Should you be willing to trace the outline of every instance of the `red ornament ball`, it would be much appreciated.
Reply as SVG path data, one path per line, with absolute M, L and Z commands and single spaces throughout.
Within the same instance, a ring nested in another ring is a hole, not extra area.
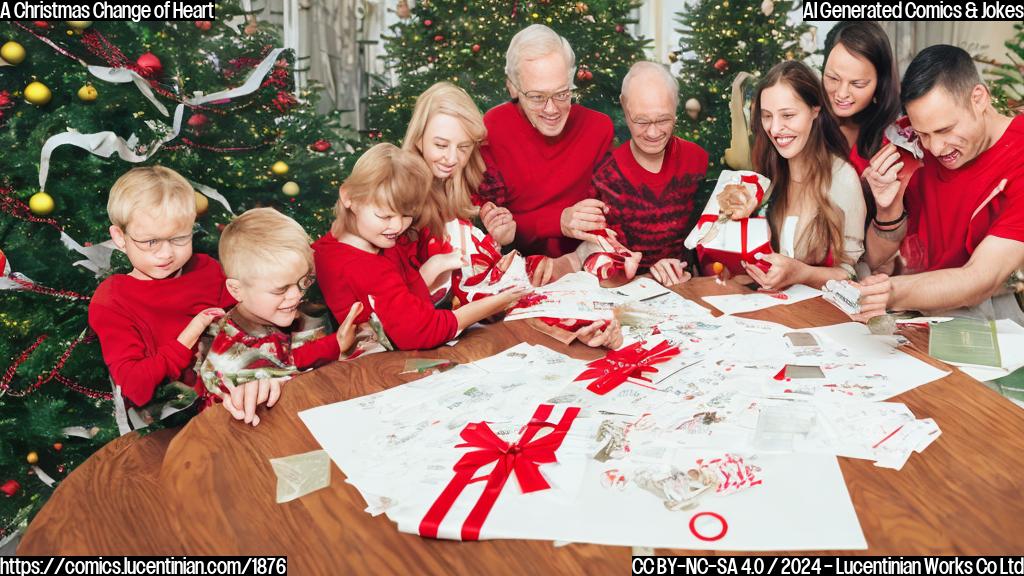
M 38 28 L 45 29 L 50 27 L 50 26 L 49 22 L 45 21 L 33 21 L 34 26 Z
M 8 497 L 12 497 L 16 495 L 18 491 L 20 491 L 21 487 L 20 483 L 12 479 L 7 481 L 2 485 L 0 485 L 0 490 Z
M 57 472 L 60 473 L 64 473 L 65 471 L 65 466 L 62 464 L 56 467 Z
M 209 118 L 204 114 L 199 113 L 191 116 L 187 121 L 187 125 L 195 129 L 200 129 L 206 126 L 209 122 Z
M 204 31 L 209 31 L 212 27 L 212 21 L 204 21 L 195 21 L 195 25 L 199 30 Z
M 312 149 L 318 152 L 324 152 L 328 151 L 331 147 L 331 143 L 328 141 L 323 139 L 319 139 L 311 145 Z
M 61 451 L 63 447 L 62 443 L 58 442 L 53 445 L 54 450 L 59 452 L 60 451 Z
M 428 20 L 424 20 L 423 23 L 425 27 L 429 27 L 433 24 L 432 20 L 426 19 Z
M 141 69 L 140 72 L 142 76 L 149 78 L 161 76 L 163 72 L 163 66 L 158 57 L 151 52 L 147 52 L 139 57 L 136 62 L 137 66 Z
M 728 62 L 723 58 L 719 58 L 713 65 L 716 70 L 723 72 L 728 69 Z
M 472 49 L 472 52 L 476 53 L 480 52 L 481 48 L 482 47 L 478 44 L 474 44 L 471 49 Z
M 437 42 L 443 42 L 444 40 L 444 36 L 442 35 L 437 35 L 434 37 L 434 41 Z
M 593 74 L 588 68 L 582 67 L 577 72 L 576 76 L 578 81 L 585 82 L 591 81 L 593 78 Z
M 623 25 L 619 24 L 617 26 L 616 24 L 615 30 L 617 33 L 621 33 L 625 30 L 624 29 Z

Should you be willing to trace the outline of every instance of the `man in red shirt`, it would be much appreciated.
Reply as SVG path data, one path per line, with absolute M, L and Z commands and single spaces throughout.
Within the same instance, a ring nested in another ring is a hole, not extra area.
M 1024 144 L 1024 117 L 1009 118 L 992 108 L 990 93 L 981 80 L 970 56 L 963 49 L 941 44 L 924 49 L 907 68 L 900 95 L 912 125 L 926 150 L 923 167 L 916 173 L 904 193 L 900 193 L 897 173 L 903 165 L 891 143 L 873 158 L 865 174 L 879 209 L 866 234 L 866 257 L 873 270 L 899 252 L 907 273 L 892 278 L 881 274 L 868 277 L 861 284 L 861 320 L 885 313 L 886 309 L 935 311 L 974 306 L 991 302 L 993 307 L 981 312 L 987 316 L 1022 318 L 1020 307 L 1006 288 L 1008 278 L 1024 264 L 1024 164 L 1020 157 Z
M 585 222 L 604 228 L 604 204 L 591 198 L 590 180 L 594 169 L 608 151 L 613 137 L 613 126 L 609 116 L 572 103 L 575 54 L 566 40 L 546 26 L 534 24 L 517 33 L 511 42 L 506 55 L 506 82 L 512 101 L 495 107 L 486 113 L 484 119 L 488 132 L 488 143 L 481 150 L 488 169 L 474 201 L 485 205 L 481 214 L 485 226 L 500 241 L 512 236 L 493 232 L 501 226 L 514 227 L 515 243 L 522 253 L 557 257 L 572 251 L 580 241 L 566 237 L 571 228 Z M 511 211 L 512 222 L 497 222 L 508 217 L 508 212 L 493 209 L 486 203 L 492 203 Z

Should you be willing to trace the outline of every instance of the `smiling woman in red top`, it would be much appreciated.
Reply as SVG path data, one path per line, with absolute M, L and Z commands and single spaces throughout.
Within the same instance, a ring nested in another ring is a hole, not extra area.
M 572 103 L 575 55 L 567 41 L 546 26 L 535 24 L 521 31 L 512 39 L 506 57 L 507 85 L 512 101 L 493 108 L 484 117 L 489 143 L 481 149 L 487 168 L 483 183 L 477 192 L 476 203 L 492 202 L 509 210 L 515 222 L 515 244 L 524 253 L 558 256 L 572 251 L 580 241 L 565 237 L 573 223 L 588 222 L 595 229 L 604 227 L 604 204 L 590 197 L 590 180 L 594 169 L 608 151 L 613 137 L 613 125 L 608 116 Z M 485 227 L 492 229 L 488 216 L 483 216 Z

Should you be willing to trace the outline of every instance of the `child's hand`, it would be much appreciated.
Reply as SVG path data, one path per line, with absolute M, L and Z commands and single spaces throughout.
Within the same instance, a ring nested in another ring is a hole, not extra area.
M 224 316 L 226 312 L 221 308 L 214 308 L 216 307 L 203 310 L 193 318 L 177 338 L 180 343 L 188 348 L 192 348 L 209 326 L 216 320 Z
M 342 323 L 336 333 L 341 352 L 339 358 L 341 360 L 347 358 L 356 339 L 356 319 L 363 309 L 362 302 L 357 302 L 352 305 L 347 316 Z
M 446 281 L 452 271 L 459 269 L 470 264 L 469 258 L 460 252 L 451 252 L 435 255 L 427 259 L 419 269 L 420 274 L 428 288 L 432 292 L 440 288 L 443 281 Z
M 226 380 L 222 380 L 223 385 L 227 388 L 228 393 L 221 393 L 222 405 L 236 420 L 244 420 L 246 424 L 259 425 L 260 419 L 255 413 L 258 405 L 265 403 L 268 409 L 276 404 L 280 396 L 282 383 L 290 379 L 290 377 L 263 379 L 236 386 Z
M 199 328 L 200 332 L 205 331 L 206 328 L 216 320 L 222 317 L 227 313 L 221 308 L 212 307 L 203 310 L 192 319 L 190 326 L 194 326 Z
M 509 308 L 524 297 L 532 293 L 532 289 L 524 288 L 509 288 L 489 298 L 495 299 L 497 305 L 500 302 L 502 310 Z
M 604 322 L 595 322 L 576 331 L 576 336 L 578 340 L 591 347 L 598 347 L 603 346 L 614 350 L 622 346 L 623 340 L 620 324 L 616 318 L 610 321 Z
M 448 253 L 438 254 L 431 257 L 426 261 L 424 265 L 429 265 L 432 261 L 439 274 L 454 271 L 470 265 L 470 258 L 460 252 L 453 251 Z

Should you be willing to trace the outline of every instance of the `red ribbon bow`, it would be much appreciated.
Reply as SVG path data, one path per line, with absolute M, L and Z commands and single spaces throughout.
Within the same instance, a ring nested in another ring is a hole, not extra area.
M 627 347 L 609 352 L 605 357 L 588 363 L 588 369 L 578 376 L 575 381 L 594 379 L 586 388 L 597 395 L 603 395 L 613 390 L 630 378 L 651 382 L 651 380 L 643 375 L 646 372 L 658 372 L 652 365 L 664 362 L 680 353 L 679 347 L 671 344 L 667 341 L 662 341 L 649 350 L 643 347 L 647 341 L 642 341 Z
M 459 434 L 466 441 L 456 447 L 476 448 L 464 454 L 454 466 L 455 475 L 432 505 L 420 523 L 419 535 L 437 539 L 439 526 L 463 490 L 472 482 L 486 481 L 485 489 L 462 525 L 461 540 L 477 540 L 483 524 L 510 476 L 514 473 L 524 494 L 551 488 L 539 470 L 539 465 L 557 462 L 556 453 L 580 409 L 576 407 L 567 408 L 557 425 L 546 422 L 554 406 L 547 404 L 539 405 L 518 441 L 511 443 L 502 440 L 485 422 L 469 423 Z M 495 462 L 494 468 L 489 474 L 473 477 L 479 469 Z M 550 433 L 539 438 L 534 438 L 543 428 L 553 428 Z
M 506 271 L 500 267 L 503 257 L 497 244 L 490 235 L 486 235 L 481 240 L 472 235 L 472 240 L 477 252 L 470 257 L 471 264 L 476 273 L 465 280 L 464 284 L 468 286 L 474 286 L 486 281 L 490 284 L 498 282 Z

